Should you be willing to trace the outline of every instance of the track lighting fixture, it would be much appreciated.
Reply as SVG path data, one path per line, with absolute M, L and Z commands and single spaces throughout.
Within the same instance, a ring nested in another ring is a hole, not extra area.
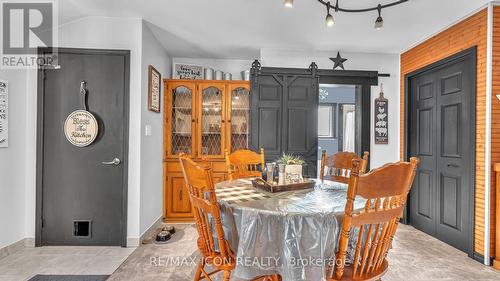
M 381 15 L 381 11 L 386 8 L 402 4 L 410 0 L 399 0 L 383 5 L 379 4 L 375 7 L 364 8 L 358 9 L 348 9 L 339 7 L 339 0 L 336 0 L 336 5 L 335 3 L 334 9 L 335 13 L 339 12 L 350 13 L 361 13 L 373 11 L 378 11 L 378 16 L 375 22 L 374 26 L 377 31 L 383 27 L 383 19 Z M 320 3 L 325 6 L 327 10 L 327 14 L 325 20 L 328 27 L 334 26 L 335 22 L 333 15 L 330 12 L 332 7 L 329 1 L 321 0 L 316 0 Z M 284 0 L 284 6 L 288 8 L 293 8 L 293 0 Z
M 381 15 L 382 6 L 379 4 L 377 8 L 378 12 L 378 17 L 375 22 L 375 24 L 374 26 L 376 30 L 378 30 L 382 29 L 383 25 L 383 19 Z

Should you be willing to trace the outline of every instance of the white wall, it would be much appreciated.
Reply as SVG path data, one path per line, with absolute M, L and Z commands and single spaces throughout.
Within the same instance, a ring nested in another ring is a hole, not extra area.
M 141 125 L 142 129 L 141 138 L 141 161 L 140 174 L 141 178 L 140 203 L 140 233 L 141 235 L 162 216 L 162 188 L 163 134 L 163 94 L 161 101 L 161 113 L 152 112 L 147 109 L 148 99 L 148 66 L 151 65 L 160 72 L 163 78 L 169 78 L 171 74 L 171 59 L 165 50 L 155 37 L 147 25 L 142 23 L 142 48 L 141 71 L 141 87 L 142 91 L 141 102 Z M 151 136 L 145 136 L 145 125 L 151 126 Z M 163 82 L 161 88 L 163 93 Z
M 232 74 L 233 80 L 242 80 L 241 71 L 250 69 L 252 64 L 253 60 L 236 59 L 217 59 L 195 58 L 184 58 L 174 57 L 172 60 L 173 63 L 182 63 L 200 65 L 206 68 L 207 67 L 214 69 L 214 71 L 219 70 L 223 71 L 224 73 L 228 72 Z
M 0 148 L 0 248 L 4 247 L 25 238 L 25 179 L 24 175 L 25 163 L 25 152 L 26 132 L 24 124 L 26 123 L 26 72 L 17 70 L 0 70 L 0 79 L 9 81 L 9 148 Z
M 343 64 L 347 70 L 376 70 L 382 73 L 388 73 L 392 76 L 389 78 L 379 78 L 379 83 L 383 83 L 384 87 L 384 95 L 389 101 L 389 145 L 374 144 L 373 128 L 374 124 L 372 119 L 371 147 L 370 162 L 371 168 L 380 166 L 388 162 L 399 161 L 399 54 L 393 54 L 350 53 L 341 51 L 341 55 L 349 60 Z M 338 50 L 326 51 L 317 51 L 313 52 L 309 51 L 290 49 L 263 48 L 261 51 L 261 66 L 279 67 L 308 68 L 312 61 L 316 63 L 320 69 L 331 69 L 334 63 L 328 58 L 336 56 Z M 371 116 L 374 116 L 373 107 L 374 99 L 378 97 L 379 91 L 379 86 L 373 86 L 371 90 L 372 105 L 371 106 Z

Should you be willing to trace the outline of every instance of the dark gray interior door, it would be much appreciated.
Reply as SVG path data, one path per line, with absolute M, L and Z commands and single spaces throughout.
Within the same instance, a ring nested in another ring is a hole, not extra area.
M 37 238 L 38 245 L 90 245 L 125 246 L 126 228 L 126 207 L 128 132 L 128 87 L 129 51 L 110 51 L 61 49 L 59 55 L 60 69 L 49 69 L 40 71 L 39 103 L 38 194 L 37 199 L 40 205 L 41 229 Z M 97 118 L 99 125 L 99 134 L 93 143 L 85 147 L 77 147 L 67 140 L 63 129 L 66 118 L 72 111 L 84 108 L 80 91 L 80 81 L 86 81 L 88 91 L 87 98 L 88 110 Z
M 271 161 L 278 158 L 282 152 L 282 143 L 281 139 L 282 129 L 282 102 L 283 85 L 279 82 L 278 78 L 271 75 L 259 77 L 259 83 L 252 88 L 251 101 L 251 134 L 250 149 L 257 151 L 264 146 L 266 161 Z
M 283 96 L 283 110 L 282 145 L 284 152 L 302 156 L 306 160 L 305 174 L 311 177 L 315 177 L 317 172 L 318 128 L 318 114 L 319 98 L 318 85 L 314 85 L 314 79 L 311 77 L 285 76 L 285 84 L 287 88 Z
M 260 147 L 264 147 L 266 161 L 274 161 L 284 153 L 293 154 L 302 157 L 306 162 L 304 169 L 304 175 L 310 177 L 316 177 L 317 161 L 317 147 L 318 141 L 317 130 L 319 97 L 318 96 L 318 78 L 306 69 L 302 70 L 296 69 L 290 70 L 275 68 L 263 68 L 257 76 L 253 75 L 251 102 L 251 134 L 250 149 L 257 151 Z
M 463 251 L 470 251 L 471 226 L 473 222 L 470 214 L 471 202 L 473 195 L 473 152 L 475 148 L 474 141 L 470 141 L 470 137 L 475 135 L 473 126 L 474 112 L 475 79 L 473 58 L 469 55 L 450 60 L 437 67 L 414 76 L 409 79 L 410 111 L 409 141 L 410 155 L 419 157 L 421 161 L 410 197 L 410 224 L 423 231 Z

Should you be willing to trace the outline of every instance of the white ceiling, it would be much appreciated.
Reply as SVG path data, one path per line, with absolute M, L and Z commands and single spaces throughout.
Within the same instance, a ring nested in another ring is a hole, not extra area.
M 373 25 L 377 16 L 376 12 L 357 14 L 334 14 L 336 22 L 334 28 L 327 28 L 324 21 L 326 9 L 315 0 L 295 0 L 294 8 L 288 10 L 282 5 L 283 0 L 65 0 L 59 2 L 60 24 L 85 16 L 133 17 L 143 18 L 171 55 L 178 57 L 249 59 L 258 57 L 260 48 L 288 48 L 321 51 L 329 51 L 338 50 L 352 52 L 383 53 L 400 53 L 416 43 L 446 27 L 484 5 L 489 0 L 411 0 L 406 3 L 383 10 L 384 28 L 378 31 L 374 30 Z M 393 0 L 338 0 L 341 7 L 348 8 L 362 8 L 390 2 Z

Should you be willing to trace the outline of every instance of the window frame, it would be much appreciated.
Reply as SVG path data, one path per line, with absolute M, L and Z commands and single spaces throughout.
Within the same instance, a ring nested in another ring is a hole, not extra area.
M 338 134 L 337 133 L 338 112 L 337 103 L 319 103 L 318 108 L 318 117 L 319 119 L 319 111 L 320 107 L 326 107 L 330 108 L 331 112 L 330 129 L 331 134 L 327 136 L 328 135 L 320 135 L 318 127 L 318 138 L 326 139 L 337 138 Z M 318 124 L 319 124 L 319 120 L 318 119 Z

